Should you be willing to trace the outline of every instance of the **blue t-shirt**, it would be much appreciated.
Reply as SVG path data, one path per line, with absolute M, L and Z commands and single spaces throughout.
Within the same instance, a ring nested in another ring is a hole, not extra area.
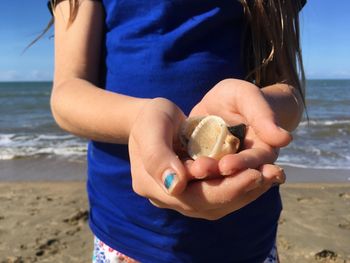
M 105 88 L 110 91 L 137 97 L 164 97 L 174 102 L 187 114 L 216 83 L 226 78 L 243 78 L 245 74 L 241 54 L 241 39 L 244 21 L 243 10 L 238 0 L 148 0 L 144 1 L 128 0 L 103 0 L 106 14 L 105 55 L 106 74 L 105 79 Z M 274 187 L 254 202 L 239 210 L 216 221 L 211 221 L 186 217 L 173 210 L 156 208 L 146 199 L 134 193 L 132 189 L 128 149 L 126 145 L 109 144 L 93 141 L 89 143 L 88 156 L 88 193 L 90 205 L 90 226 L 95 235 L 109 246 L 135 259 L 145 263 L 170 262 L 262 262 L 267 256 L 275 241 L 277 223 L 281 209 L 281 202 L 278 187 Z

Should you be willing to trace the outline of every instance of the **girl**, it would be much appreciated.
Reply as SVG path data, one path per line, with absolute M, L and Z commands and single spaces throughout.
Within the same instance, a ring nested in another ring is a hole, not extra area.
M 177 0 L 117 1 L 68 0 L 52 2 L 55 23 L 55 73 L 51 102 L 53 115 L 60 126 L 73 134 L 91 139 L 88 150 L 88 178 L 87 187 L 90 205 L 90 225 L 96 239 L 93 262 L 277 262 L 275 247 L 277 224 L 281 209 L 281 203 L 278 185 L 285 181 L 283 170 L 272 164 L 277 159 L 279 147 L 286 146 L 291 140 L 290 132 L 298 126 L 303 108 L 303 82 L 298 79 L 303 77 L 298 35 L 298 14 L 301 4 L 291 0 L 242 1 L 226 0 Z M 225 155 L 219 162 L 209 158 L 185 161 L 179 158 L 173 146 L 177 142 L 179 128 L 186 116 L 205 115 L 209 114 L 221 116 L 229 123 L 245 122 L 249 127 L 241 153 Z

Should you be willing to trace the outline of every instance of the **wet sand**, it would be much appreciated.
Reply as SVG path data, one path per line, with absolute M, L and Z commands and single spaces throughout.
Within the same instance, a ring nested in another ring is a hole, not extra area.
M 86 162 L 83 156 L 75 159 L 38 157 L 31 159 L 27 158 L 8 160 L 0 160 L 0 182 L 5 181 L 69 181 L 86 180 Z M 342 169 L 327 169 L 301 168 L 281 165 L 285 170 L 287 177 L 287 182 L 291 182 L 295 183 L 302 182 L 318 182 L 322 183 L 345 182 L 350 183 L 350 170 Z

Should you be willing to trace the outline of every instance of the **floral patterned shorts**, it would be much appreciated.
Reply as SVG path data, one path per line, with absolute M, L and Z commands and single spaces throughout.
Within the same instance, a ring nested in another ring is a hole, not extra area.
M 94 239 L 94 249 L 93 254 L 92 263 L 138 263 L 138 261 L 134 260 L 123 254 L 111 248 L 101 241 L 96 237 Z M 278 258 L 276 245 L 274 245 L 270 252 L 269 256 L 267 258 L 263 263 L 279 263 Z

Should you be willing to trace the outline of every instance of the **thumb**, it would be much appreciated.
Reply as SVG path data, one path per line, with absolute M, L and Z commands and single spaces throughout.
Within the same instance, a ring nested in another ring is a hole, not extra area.
M 249 122 L 255 133 L 261 140 L 270 145 L 274 147 L 283 147 L 288 145 L 292 140 L 292 136 L 289 132 L 282 128 L 277 125 L 273 117 L 263 116 L 258 117 L 260 118 L 254 119 L 252 120 L 254 121 Z
M 167 118 L 163 118 L 162 121 L 152 121 L 148 127 L 152 127 L 152 131 L 147 132 L 143 134 L 142 142 L 138 143 L 140 147 L 140 153 L 144 168 L 162 188 L 167 193 L 171 195 L 177 195 L 183 192 L 186 187 L 187 183 L 186 169 L 184 165 L 173 150 L 173 146 L 174 136 L 177 136 L 177 131 L 176 124 L 172 123 L 171 119 Z
M 237 98 L 245 97 L 247 99 L 238 99 L 237 104 L 241 113 L 246 119 L 248 123 L 253 129 L 255 133 L 261 140 L 270 145 L 274 147 L 283 147 L 287 145 L 291 142 L 292 138 L 291 134 L 287 131 L 279 126 L 277 123 L 275 114 L 262 93 L 259 88 L 254 85 L 249 84 L 249 88 L 249 94 L 243 94 Z M 244 93 L 248 90 L 242 89 Z

